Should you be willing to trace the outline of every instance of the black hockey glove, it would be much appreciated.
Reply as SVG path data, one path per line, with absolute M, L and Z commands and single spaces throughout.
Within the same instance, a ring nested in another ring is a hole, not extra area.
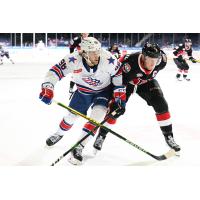
M 124 102 L 120 103 L 116 102 L 113 102 L 112 109 L 113 111 L 117 111 L 116 112 L 113 116 L 115 118 L 117 118 L 125 113 L 125 109 L 126 103 Z
M 194 63 L 197 63 L 197 60 L 195 58 L 191 57 L 188 59 Z

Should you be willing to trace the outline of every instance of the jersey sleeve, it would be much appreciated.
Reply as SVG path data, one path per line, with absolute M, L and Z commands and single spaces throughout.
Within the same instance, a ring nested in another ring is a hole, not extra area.
M 68 55 L 61 60 L 61 61 L 50 68 L 45 77 L 45 81 L 43 82 L 48 82 L 54 85 L 55 86 L 58 81 L 59 81 L 68 74 L 72 72 L 73 71 L 73 67 L 69 62 L 70 56 Z M 71 57 L 72 60 L 72 58 L 76 59 L 73 57 Z
M 165 53 L 161 50 L 161 60 L 159 64 L 159 68 L 160 70 L 164 69 L 167 63 L 167 57 Z
M 192 48 L 187 52 L 188 56 L 188 57 L 192 57 Z
M 122 67 L 120 62 L 116 60 L 115 66 L 113 70 L 112 71 L 111 78 L 112 76 L 112 82 L 114 86 L 121 86 L 123 84 L 122 77 Z

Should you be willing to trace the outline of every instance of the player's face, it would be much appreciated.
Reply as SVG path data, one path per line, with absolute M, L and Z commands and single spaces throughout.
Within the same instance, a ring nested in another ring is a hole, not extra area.
M 152 70 L 154 69 L 158 61 L 158 58 L 153 58 L 146 56 L 144 58 L 144 68 L 151 71 Z
M 117 45 L 113 45 L 112 48 L 112 50 L 116 50 L 117 49 Z
M 185 46 L 188 48 L 190 48 L 192 44 L 191 42 L 185 42 Z
M 92 52 L 88 52 L 88 56 L 90 61 L 93 65 L 97 65 L 99 61 L 100 55 L 100 51 L 90 51 Z

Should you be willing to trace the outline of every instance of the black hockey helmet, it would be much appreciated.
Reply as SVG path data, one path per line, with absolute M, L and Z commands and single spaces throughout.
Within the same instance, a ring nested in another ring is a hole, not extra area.
M 145 57 L 146 56 L 153 58 L 159 58 L 161 55 L 161 51 L 159 46 L 157 46 L 159 45 L 155 43 L 151 43 L 147 42 L 142 49 L 142 53 Z

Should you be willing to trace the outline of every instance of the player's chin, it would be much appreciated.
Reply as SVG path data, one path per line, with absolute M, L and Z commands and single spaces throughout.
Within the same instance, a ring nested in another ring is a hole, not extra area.
M 93 61 L 92 64 L 97 65 L 98 63 L 98 59 L 97 61 Z

